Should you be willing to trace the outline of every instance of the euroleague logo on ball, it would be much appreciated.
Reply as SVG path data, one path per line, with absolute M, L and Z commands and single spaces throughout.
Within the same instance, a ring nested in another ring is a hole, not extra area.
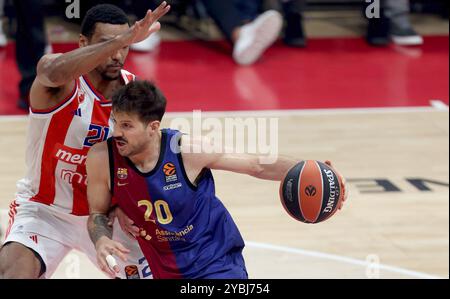
M 312 185 L 310 185 L 305 188 L 305 194 L 310 197 L 312 197 L 316 195 L 317 193 L 317 189 Z

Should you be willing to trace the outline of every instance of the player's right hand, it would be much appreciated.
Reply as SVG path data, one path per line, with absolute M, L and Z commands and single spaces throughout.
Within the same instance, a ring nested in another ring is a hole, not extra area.
M 340 172 L 336 170 L 336 169 L 331 161 L 325 161 L 325 165 L 326 164 L 331 167 L 336 174 L 339 178 L 340 183 L 341 181 L 341 187 L 340 185 L 343 194 L 342 199 L 342 200 L 339 205 L 338 209 L 341 210 L 344 205 L 344 203 L 347 199 L 348 197 L 348 193 L 347 182 L 345 178 L 345 177 L 342 176 Z
M 112 269 L 109 265 L 107 261 L 107 256 L 111 255 L 118 257 L 125 262 L 127 261 L 127 254 L 130 253 L 130 250 L 126 248 L 120 243 L 112 240 L 107 237 L 101 237 L 97 242 L 95 247 L 97 254 L 97 261 L 100 269 L 110 277 L 115 279 L 116 274 L 120 272 L 120 268 L 116 264 Z
M 122 39 L 127 46 L 128 46 L 134 43 L 138 43 L 148 38 L 152 34 L 160 30 L 161 24 L 157 21 L 168 13 L 171 7 L 164 1 L 160 5 L 155 11 L 148 10 L 146 16 L 142 19 L 138 21 L 132 26 L 128 32 L 121 36 Z
M 345 177 L 342 176 L 339 171 L 337 171 L 335 167 L 332 164 L 332 162 L 327 160 L 325 163 L 326 164 L 331 167 L 336 174 L 339 178 L 340 183 L 341 181 L 341 185 L 340 187 L 343 193 L 342 200 L 339 205 L 338 209 L 341 210 L 343 207 L 345 201 L 347 200 L 348 196 L 348 191 Z

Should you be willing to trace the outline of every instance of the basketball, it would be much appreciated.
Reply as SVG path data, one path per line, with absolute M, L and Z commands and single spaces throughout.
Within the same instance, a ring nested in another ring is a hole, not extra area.
M 283 206 L 290 216 L 299 221 L 310 224 L 323 222 L 333 216 L 341 204 L 343 200 L 344 193 L 341 187 L 343 185 L 341 179 L 331 167 L 322 162 L 309 160 L 300 162 L 289 171 L 280 186 L 280 195 Z

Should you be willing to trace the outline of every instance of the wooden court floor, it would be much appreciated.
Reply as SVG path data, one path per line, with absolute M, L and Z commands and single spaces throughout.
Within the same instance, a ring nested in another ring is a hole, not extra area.
M 279 116 L 279 153 L 300 159 L 331 160 L 349 181 L 350 197 L 344 208 L 325 224 L 307 225 L 292 220 L 283 209 L 278 197 L 278 183 L 262 181 L 241 175 L 219 172 L 215 174 L 218 195 L 230 211 L 247 243 L 245 255 L 250 278 L 406 278 L 449 277 L 449 111 L 421 109 L 378 111 L 352 111 L 284 114 Z M 27 119 L 0 119 L 0 209 L 6 210 L 14 195 L 16 182 L 25 172 L 24 157 Z M 81 255 L 73 253 L 64 260 L 54 278 L 94 278 L 103 276 Z M 3 230 L 6 219 L 4 214 L 0 214 Z M 164 125 L 170 125 L 172 118 L 167 118 Z

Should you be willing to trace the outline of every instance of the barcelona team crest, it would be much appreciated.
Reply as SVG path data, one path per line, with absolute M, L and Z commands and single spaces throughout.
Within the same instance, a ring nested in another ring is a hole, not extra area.
M 117 175 L 117 176 L 120 180 L 124 180 L 127 179 L 128 175 L 128 169 L 124 168 L 118 168 Z

